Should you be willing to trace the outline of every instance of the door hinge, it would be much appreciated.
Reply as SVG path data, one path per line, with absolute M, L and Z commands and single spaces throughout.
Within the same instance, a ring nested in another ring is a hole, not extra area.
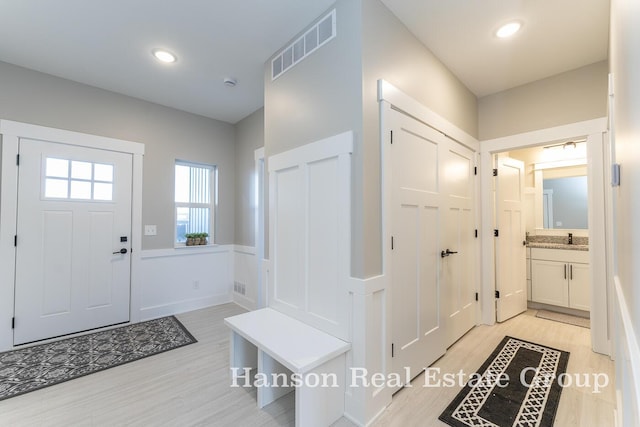
M 12 317 L 11 326 L 12 329 L 15 329 L 15 317 Z
M 391 349 L 391 356 L 393 359 L 394 355 L 394 345 L 392 342 Z
M 478 238 L 478 229 L 475 229 L 475 233 L 473 234 L 475 234 L 475 238 Z
M 391 250 L 394 250 L 394 238 L 395 237 L 391 236 Z
M 499 231 L 498 229 L 494 229 L 494 235 L 495 237 L 499 237 Z
M 390 133 L 390 143 L 393 144 L 393 130 L 391 130 Z
M 498 176 L 498 169 L 493 169 L 493 174 L 494 178 L 496 176 Z
M 20 162 L 20 154 L 17 154 L 16 157 L 16 165 L 19 166 Z
M 14 247 L 17 247 L 17 235 L 14 235 Z
M 474 167 L 474 175 L 477 175 L 477 167 Z
M 475 301 L 479 301 L 479 295 L 477 291 L 475 294 Z
M 500 291 L 496 290 L 495 293 L 495 298 L 498 299 L 500 298 Z

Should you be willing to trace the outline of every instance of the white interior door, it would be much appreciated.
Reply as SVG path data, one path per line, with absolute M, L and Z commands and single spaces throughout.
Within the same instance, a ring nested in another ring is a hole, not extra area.
M 448 148 L 444 154 L 444 166 L 440 166 L 444 176 L 444 186 L 447 200 L 443 241 L 442 272 L 441 282 L 444 289 L 443 309 L 445 313 L 446 325 L 446 345 L 449 347 L 475 325 L 476 307 L 475 242 L 474 193 L 474 165 L 473 152 L 459 144 L 449 140 Z M 447 253 L 447 248 L 451 253 Z
M 15 318 L 14 341 L 15 345 L 129 321 L 130 279 L 132 155 L 116 152 L 27 139 L 21 139 L 19 146 L 20 159 L 19 174 L 15 293 Z
M 523 162 L 506 157 L 499 157 L 497 164 L 498 175 L 495 181 L 496 189 L 496 217 L 498 233 L 496 240 L 496 289 L 498 293 L 496 307 L 497 321 L 501 322 L 523 312 L 527 309 L 526 267 L 525 224 L 523 213 L 524 191 L 524 166 Z
M 404 368 L 409 367 L 412 378 L 446 352 L 443 312 L 441 306 L 440 262 L 442 221 L 446 200 L 442 187 L 441 158 L 446 155 L 447 138 L 423 124 L 399 112 L 391 111 L 390 118 L 393 131 L 393 142 L 390 148 L 391 162 L 391 225 L 392 243 L 391 259 L 392 341 L 392 370 L 405 379 Z

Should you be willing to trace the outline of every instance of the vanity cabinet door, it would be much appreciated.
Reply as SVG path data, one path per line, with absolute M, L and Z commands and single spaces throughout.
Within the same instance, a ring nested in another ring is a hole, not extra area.
M 563 262 L 533 259 L 531 261 L 532 289 L 532 301 L 542 303 L 565 307 L 569 305 L 568 264 Z M 578 271 L 574 270 L 574 275 Z
M 569 267 L 569 307 L 582 310 L 589 311 L 590 307 L 589 264 L 572 263 Z

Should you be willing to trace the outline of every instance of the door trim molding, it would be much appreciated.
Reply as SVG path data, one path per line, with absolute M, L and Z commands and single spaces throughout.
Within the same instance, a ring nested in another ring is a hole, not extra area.
M 603 135 L 607 130 L 607 118 L 599 118 L 482 141 L 480 143 L 480 154 L 482 221 L 482 230 L 488 234 L 493 228 L 493 210 L 492 175 L 481 171 L 490 171 L 493 167 L 493 155 L 501 152 L 541 145 L 549 142 L 581 136 L 587 136 L 589 162 L 588 177 L 590 183 L 599 183 L 596 195 L 590 189 L 589 204 L 590 264 L 592 268 L 592 323 L 591 335 L 593 351 L 611 355 L 611 343 L 609 335 L 609 327 L 611 323 L 611 314 L 607 306 L 607 301 L 612 298 L 613 292 L 612 286 L 608 279 L 605 262 L 607 255 L 605 248 L 606 238 L 604 208 L 601 201 L 605 199 L 606 189 L 604 183 L 605 170 L 603 156 Z M 484 308 L 482 322 L 491 325 L 495 323 L 495 310 L 489 309 L 494 305 L 495 271 L 494 242 L 492 238 L 482 240 L 482 279 L 480 299 Z M 606 287 L 596 288 L 593 283 L 607 283 Z
M 128 141 L 6 120 L 0 120 L 1 153 L 0 188 L 0 351 L 13 349 L 13 333 L 11 322 L 14 312 L 15 291 L 14 286 L 16 253 L 14 243 L 16 233 L 18 185 L 18 167 L 16 163 L 20 138 L 27 138 L 126 153 L 133 155 L 132 178 L 131 285 L 130 319 L 131 323 L 140 321 L 141 289 L 140 266 L 142 251 L 141 241 L 142 231 L 142 172 L 144 149 L 144 144 Z

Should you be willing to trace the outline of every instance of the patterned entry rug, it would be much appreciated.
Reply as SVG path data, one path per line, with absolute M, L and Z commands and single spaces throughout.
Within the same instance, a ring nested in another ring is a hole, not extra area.
M 5 399 L 127 363 L 197 342 L 184 326 L 173 316 L 120 327 L 113 329 L 16 350 L 0 353 L 0 401 Z
M 562 389 L 558 382 L 558 376 L 566 371 L 570 353 L 506 336 L 480 368 L 475 383 L 470 380 L 440 416 L 440 420 L 454 427 L 479 426 L 529 426 L 552 427 L 554 420 Z

